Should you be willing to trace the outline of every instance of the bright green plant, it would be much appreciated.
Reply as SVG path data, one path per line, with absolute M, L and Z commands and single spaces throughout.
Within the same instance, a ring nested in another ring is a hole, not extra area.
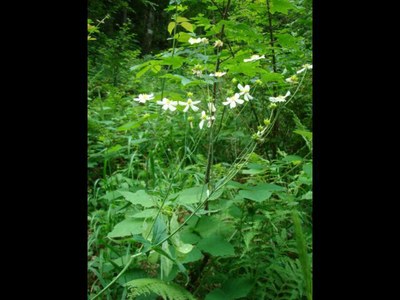
M 198 7 L 205 6 L 207 14 L 191 15 L 192 1 L 171 1 L 167 11 L 173 14 L 166 29 L 173 47 L 130 67 L 133 82 L 112 88 L 99 81 L 98 96 L 91 101 L 89 109 L 89 166 L 92 171 L 89 194 L 89 296 L 92 300 L 102 297 L 109 299 L 160 296 L 164 299 L 312 299 L 311 266 L 312 134 L 310 130 L 310 107 L 299 109 L 300 103 L 310 103 L 310 54 L 303 37 L 289 34 L 290 29 L 300 31 L 296 26 L 288 27 L 289 13 L 301 11 L 301 4 L 286 0 L 248 1 L 229 1 L 201 1 Z M 101 95 L 105 86 L 111 92 L 106 96 Z M 106 76 L 115 78 L 119 70 Z M 115 43 L 109 43 L 111 49 L 118 49 Z M 137 91 L 130 94 L 131 87 Z M 295 140 L 286 144 L 288 138 Z

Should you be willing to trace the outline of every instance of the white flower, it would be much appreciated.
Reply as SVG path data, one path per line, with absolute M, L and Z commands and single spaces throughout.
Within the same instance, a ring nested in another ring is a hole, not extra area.
M 216 110 L 216 108 L 212 102 L 209 102 L 208 104 L 208 108 L 210 112 L 215 112 Z
M 157 101 L 157 104 L 162 105 L 163 105 L 162 109 L 167 110 L 175 111 L 178 103 L 177 101 L 172 101 L 166 98 L 163 98 L 162 101 Z
M 295 84 L 298 83 L 298 77 L 295 75 L 294 75 L 290 77 L 285 79 L 286 82 Z
M 221 40 L 217 40 L 216 42 L 215 40 L 214 47 L 222 47 L 223 46 L 223 42 Z
M 244 100 L 240 99 L 240 95 L 239 93 L 235 93 L 234 96 L 230 97 L 227 98 L 227 101 L 222 103 L 224 105 L 230 105 L 230 108 L 235 108 L 237 104 L 235 103 L 242 104 L 244 103 Z
M 195 38 L 189 38 L 188 42 L 191 44 L 196 44 L 201 43 L 208 44 L 209 42 L 210 41 L 206 38 L 199 38 L 193 39 Z
M 195 38 L 197 39 L 191 38 L 189 38 L 188 42 L 191 44 L 195 44 L 203 42 L 202 41 L 202 39 L 200 38 Z
M 140 94 L 139 93 L 138 98 L 134 98 L 134 102 L 135 101 L 142 103 L 146 103 L 146 101 L 152 100 L 154 98 L 154 94 L 152 93 L 150 94 Z
M 312 69 L 312 65 L 310 64 L 304 64 L 300 70 L 296 72 L 298 74 L 304 72 L 306 70 Z
M 197 76 L 201 76 L 203 71 L 203 67 L 201 65 L 197 64 L 197 66 L 196 64 L 192 70 L 190 70 L 194 73 L 193 74 Z
M 225 72 L 217 72 L 213 73 L 210 73 L 209 76 L 216 77 L 221 77 L 225 75 L 227 73 Z
M 184 108 L 183 112 L 186 112 L 190 109 L 188 108 L 192 108 L 192 110 L 196 112 L 197 111 L 200 109 L 196 106 L 194 105 L 199 103 L 202 101 L 193 101 L 193 100 L 189 98 L 186 102 L 179 101 L 179 105 L 184 106 L 186 107 Z
M 245 59 L 242 61 L 246 62 L 257 61 L 255 60 L 264 59 L 265 57 L 265 55 L 260 56 L 256 54 L 257 55 L 252 55 L 249 59 Z
M 214 116 L 207 116 L 205 111 L 202 111 L 201 114 L 201 120 L 199 124 L 200 129 L 202 129 L 205 121 L 209 121 L 207 123 L 207 127 L 211 127 L 212 121 L 216 119 L 215 118 Z
M 284 102 L 286 101 L 286 97 L 287 97 L 291 94 L 289 90 L 284 97 L 280 95 L 276 97 L 269 97 L 269 100 L 272 102 Z
M 237 84 L 239 85 L 237 86 L 240 91 L 239 95 L 243 95 L 244 99 L 244 100 L 248 101 L 253 99 L 253 97 L 249 94 L 250 90 L 250 86 L 246 84 L 244 88 L 241 84 Z

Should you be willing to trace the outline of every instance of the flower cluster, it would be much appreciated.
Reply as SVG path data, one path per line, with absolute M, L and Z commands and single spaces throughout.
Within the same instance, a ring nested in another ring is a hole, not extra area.
M 208 116 L 205 111 L 202 111 L 201 114 L 201 118 L 200 118 L 201 120 L 199 124 L 199 128 L 202 129 L 204 125 L 205 121 L 207 121 L 207 127 L 211 127 L 212 123 L 215 119 L 215 117 L 213 116 Z
M 293 84 L 297 84 L 298 82 L 298 77 L 295 75 L 294 75 L 290 77 L 285 79 L 286 82 Z
M 305 64 L 301 67 L 303 68 L 298 71 L 295 73 L 299 74 L 305 71 L 305 70 L 309 70 L 312 69 L 312 65 L 310 64 Z
M 280 95 L 276 97 L 269 97 L 269 100 L 274 103 L 279 102 L 285 102 L 287 97 L 291 95 L 290 91 L 288 91 L 285 95 L 285 96 Z
M 227 73 L 225 72 L 220 72 L 218 71 L 214 73 L 210 73 L 209 76 L 216 77 L 221 77 L 225 75 Z
M 198 76 L 198 77 L 202 75 L 203 71 L 203 67 L 201 65 L 197 64 L 197 66 L 196 64 L 192 70 L 191 70 L 194 75 Z
M 217 40 L 216 42 L 215 40 L 214 47 L 222 47 L 223 46 L 223 42 L 221 40 Z
M 250 87 L 249 85 L 245 85 L 244 87 L 239 83 L 237 86 L 240 91 L 239 93 L 235 93 L 233 96 L 229 97 L 227 97 L 225 102 L 222 102 L 223 105 L 229 105 L 230 107 L 231 108 L 235 108 L 238 104 L 242 104 L 245 102 L 243 101 L 248 101 L 253 99 L 253 96 L 250 95 Z M 239 97 L 243 96 L 244 100 Z
M 191 44 L 200 44 L 198 43 L 208 44 L 209 42 L 210 41 L 206 38 L 189 38 L 188 42 Z
M 134 101 L 136 101 L 140 103 L 145 103 L 150 100 L 154 99 L 154 94 L 152 93 L 150 94 L 139 94 L 137 98 L 134 98 Z
M 245 62 L 250 62 L 262 59 L 265 59 L 265 55 L 260 56 L 256 54 L 257 55 L 252 55 L 250 58 L 242 60 Z

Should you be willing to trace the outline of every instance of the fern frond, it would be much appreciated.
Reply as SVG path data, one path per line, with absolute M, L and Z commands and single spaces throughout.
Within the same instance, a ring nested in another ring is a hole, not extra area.
M 160 296 L 165 300 L 196 300 L 190 292 L 178 285 L 173 283 L 168 283 L 158 279 L 148 278 L 143 278 L 141 279 L 137 279 L 127 282 L 126 285 L 130 290 L 129 299 L 135 299 L 135 297 L 145 294 L 149 294 L 154 293 Z

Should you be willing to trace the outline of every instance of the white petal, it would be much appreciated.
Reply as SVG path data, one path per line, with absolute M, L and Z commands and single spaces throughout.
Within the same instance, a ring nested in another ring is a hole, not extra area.
M 306 70 L 306 68 L 303 68 L 295 73 L 299 74 Z
M 191 105 L 191 108 L 194 110 L 192 111 L 196 111 L 195 112 L 199 110 L 199 108 L 197 106 Z
M 242 91 L 244 89 L 242 85 L 239 83 L 237 87 L 240 88 L 238 89 Z
M 200 129 L 202 129 L 204 124 L 205 120 L 201 120 L 199 124 Z
M 184 108 L 183 112 L 187 112 L 189 108 L 189 105 L 188 105 Z
M 204 118 L 205 114 L 206 115 L 205 111 L 202 111 L 201 114 L 201 118 Z
M 169 105 L 169 108 L 171 111 L 175 111 L 176 109 L 176 107 L 171 105 Z
M 252 100 L 254 97 L 249 94 L 246 94 L 246 95 L 248 98 L 248 100 Z
M 269 97 L 269 100 L 272 102 L 277 102 L 277 98 L 275 97 Z
M 187 102 L 185 102 L 179 101 L 178 103 L 180 104 L 178 105 L 185 106 L 187 105 Z
M 233 101 L 231 102 L 230 103 L 230 108 L 235 108 L 236 107 L 236 103 L 237 102 Z
M 284 98 L 289 97 L 287 96 L 291 95 L 290 91 L 289 91 L 285 94 Z
M 162 108 L 162 109 L 167 110 L 169 106 L 168 104 L 164 104 Z
M 225 101 L 227 102 L 222 102 L 223 105 L 227 105 L 230 104 L 230 101 Z
M 201 102 L 202 101 L 194 101 L 191 103 L 196 104 L 197 104 Z
M 179 103 L 176 101 L 171 101 L 170 104 L 174 106 L 175 106 Z
M 164 105 L 164 101 L 157 101 L 157 104 L 162 105 Z
M 244 102 L 245 101 L 241 99 L 237 99 L 236 102 L 240 104 L 243 104 Z

